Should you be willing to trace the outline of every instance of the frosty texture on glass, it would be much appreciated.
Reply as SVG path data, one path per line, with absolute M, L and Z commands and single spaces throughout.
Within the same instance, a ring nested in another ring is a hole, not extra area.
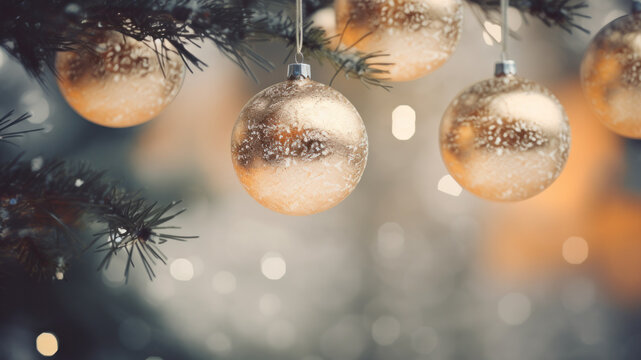
M 534 196 L 549 186 L 560 174 L 568 157 L 570 142 L 570 129 L 565 111 L 557 99 L 545 88 L 533 82 L 514 76 L 504 76 L 482 81 L 468 88 L 456 97 L 445 112 L 440 129 L 440 146 L 443 159 L 451 175 L 467 190 L 483 198 L 500 201 L 518 201 Z
M 245 105 L 233 129 L 231 147 L 233 165 L 241 182 L 250 195 L 265 207 L 289 215 L 305 215 L 317 213 L 335 206 L 351 193 L 359 181 L 366 165 L 368 150 L 367 134 L 361 118 L 354 106 L 339 92 L 323 84 L 307 79 L 298 79 L 278 83 L 257 94 Z
M 391 72 L 380 77 L 389 77 L 393 81 L 407 81 L 416 79 L 433 71 L 443 64 L 456 48 L 462 31 L 463 9 L 462 0 L 335 0 L 337 24 L 336 31 L 343 32 L 342 39 L 343 44 L 348 47 L 353 45 L 357 49 L 366 53 L 377 52 L 388 54 L 389 56 L 374 58 L 374 62 L 395 63 L 391 66 L 383 68 Z
M 56 60 L 56 69 L 59 75 L 58 84 L 63 95 L 72 108 L 86 119 L 103 126 L 112 127 L 127 127 L 144 123 L 157 115 L 175 98 L 183 82 L 185 71 L 184 63 L 171 44 L 165 43 L 166 50 L 159 57 L 154 50 L 154 44 L 159 50 L 163 47 L 158 43 L 138 41 L 114 31 L 105 31 L 84 40 L 93 47 L 89 48 L 82 47 L 76 50 L 58 53 Z
M 585 94 L 602 123 L 610 129 L 620 135 L 632 138 L 641 138 L 641 113 L 639 109 L 641 102 L 641 14 L 633 14 L 621 17 L 606 25 L 596 36 L 592 41 L 582 63 L 581 70 L 581 78 Z

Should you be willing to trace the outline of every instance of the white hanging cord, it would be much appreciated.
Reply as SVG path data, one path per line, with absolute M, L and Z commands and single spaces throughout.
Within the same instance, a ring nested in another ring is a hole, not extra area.
M 296 53 L 294 59 L 296 63 L 300 63 L 305 60 L 302 52 L 303 40 L 303 17 L 302 0 L 296 0 L 296 25 L 295 23 L 296 31 Z
M 501 14 L 502 20 L 501 28 L 502 34 L 501 40 L 502 46 L 501 61 L 506 62 L 508 59 L 508 39 L 509 35 L 508 18 L 508 10 L 509 0 L 501 0 Z M 302 0 L 297 0 L 300 1 Z

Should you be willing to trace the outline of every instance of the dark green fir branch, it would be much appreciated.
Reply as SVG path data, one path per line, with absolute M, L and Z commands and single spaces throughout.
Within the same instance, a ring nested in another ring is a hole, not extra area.
M 389 64 L 384 61 L 386 55 L 381 52 L 367 53 L 356 51 L 350 46 L 341 46 L 334 48 L 329 47 L 330 39 L 324 30 L 318 27 L 314 27 L 312 23 L 306 23 L 304 27 L 303 46 L 303 52 L 306 56 L 310 56 L 322 62 L 328 62 L 336 68 L 335 76 L 342 72 L 347 77 L 361 80 L 364 84 L 390 88 L 383 81 L 387 72 L 383 67 Z M 289 17 L 280 14 L 276 16 L 265 16 L 260 21 L 266 25 L 257 32 L 266 38 L 275 38 L 282 39 L 292 50 L 295 46 L 295 32 L 294 21 Z
M 24 137 L 23 136 L 28 133 L 35 132 L 43 130 L 43 128 L 30 129 L 22 130 L 14 130 L 13 127 L 23 122 L 32 116 L 27 113 L 25 113 L 17 117 L 13 118 L 13 110 L 5 114 L 4 116 L 0 117 L 0 142 L 16 145 L 10 141 L 12 139 Z
M 50 161 L 39 158 L 35 161 L 24 161 L 18 157 L 0 165 L 0 247 L 0 260 L 15 259 L 33 275 L 40 278 L 62 278 L 70 261 L 92 245 L 105 254 L 99 268 L 106 268 L 114 256 L 125 252 L 128 259 L 124 274 L 128 277 L 130 270 L 139 261 L 151 279 L 155 276 L 153 266 L 166 260 L 159 246 L 170 240 L 183 241 L 194 237 L 176 235 L 166 232 L 175 228 L 166 225 L 185 209 L 175 210 L 179 202 L 173 202 L 164 206 L 148 202 L 138 193 L 128 191 L 105 178 L 104 172 L 95 171 L 86 166 L 71 166 L 62 161 Z M 28 113 L 14 118 L 11 111 L 0 118 L 0 140 L 6 141 L 40 129 L 14 130 L 14 126 L 23 122 L 28 118 Z M 87 228 L 101 228 L 90 242 L 82 234 Z
M 17 158 L 10 162 L 0 165 L 0 217 L 0 253 L 18 260 L 34 275 L 40 277 L 60 276 L 61 267 L 65 267 L 70 260 L 95 243 L 98 251 L 105 253 L 100 268 L 107 267 L 113 257 L 121 253 L 126 253 L 127 261 L 125 272 L 127 276 L 137 260 L 142 264 L 151 279 L 155 276 L 153 265 L 165 262 L 166 258 L 159 247 L 169 240 L 182 241 L 193 237 L 173 235 L 165 231 L 173 228 L 165 224 L 185 210 L 175 210 L 178 201 L 164 206 L 148 202 L 137 193 L 129 192 L 106 180 L 103 172 L 94 171 L 86 166 L 71 166 L 61 161 L 47 161 L 37 164 Z M 92 241 L 84 241 L 77 231 L 96 225 L 102 228 Z
M 21 63 L 29 73 L 41 80 L 46 68 L 52 69 L 56 53 L 84 45 L 80 35 L 103 30 L 114 30 L 139 40 L 151 38 L 167 41 L 173 45 L 189 67 L 200 69 L 206 65 L 188 49 L 189 45 L 198 45 L 204 40 L 213 42 L 221 52 L 253 76 L 252 68 L 272 69 L 271 62 L 253 50 L 252 43 L 258 39 L 284 40 L 289 45 L 293 44 L 294 24 L 288 17 L 281 16 L 283 9 L 292 9 L 292 2 L 281 0 L 96 0 L 4 0 L 0 5 L 0 45 Z M 382 53 L 363 53 L 328 47 L 329 39 L 323 30 L 317 27 L 307 26 L 304 47 L 307 55 L 330 62 L 339 72 L 368 84 L 383 86 L 380 66 L 372 67 L 372 63 L 385 63 Z M 586 1 L 566 0 L 513 0 L 510 5 L 531 15 L 551 26 L 558 26 L 569 31 L 574 28 L 584 30 L 577 22 L 577 18 L 586 17 L 581 13 L 587 6 Z M 481 9 L 486 15 L 496 11 L 500 4 L 499 0 L 465 0 Z M 328 0 L 304 0 L 304 8 L 308 19 L 316 10 L 333 4 Z

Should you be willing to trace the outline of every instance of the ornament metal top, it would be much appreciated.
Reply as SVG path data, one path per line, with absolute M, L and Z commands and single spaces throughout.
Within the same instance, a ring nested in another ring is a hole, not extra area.
M 495 77 L 476 83 L 458 95 L 449 106 L 443 117 L 440 128 L 440 141 L 441 153 L 447 168 L 456 181 L 469 191 L 486 199 L 500 201 L 518 201 L 534 196 L 549 186 L 560 174 L 568 157 L 570 141 L 570 129 L 565 111 L 555 96 L 539 84 L 516 76 L 516 67 L 513 61 L 500 61 L 495 68 Z
M 495 76 L 497 77 L 515 75 L 517 71 L 516 64 L 513 60 L 502 60 L 504 61 L 500 61 L 495 64 Z
M 584 57 L 581 67 L 581 78 L 584 92 L 595 112 L 604 125 L 619 135 L 631 138 L 641 139 L 641 114 L 638 110 L 641 99 L 641 45 L 641 1 L 632 1 L 632 13 L 618 18 L 606 25 L 593 39 Z
M 305 79 L 311 79 L 311 67 L 309 64 L 301 63 L 294 63 L 288 65 L 287 80 Z
M 232 160 L 236 173 L 247 192 L 262 205 L 272 210 L 289 215 L 308 215 L 326 210 L 336 205 L 351 193 L 359 181 L 366 165 L 368 150 L 367 134 L 361 118 L 354 106 L 340 93 L 328 86 L 311 80 L 311 70 L 308 64 L 297 63 L 289 65 L 287 81 L 270 86 L 253 97 L 243 108 L 232 132 L 231 146 Z

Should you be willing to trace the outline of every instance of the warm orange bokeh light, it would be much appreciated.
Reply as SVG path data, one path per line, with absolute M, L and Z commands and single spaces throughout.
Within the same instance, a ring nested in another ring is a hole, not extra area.
M 586 240 L 580 237 L 573 236 L 569 238 L 563 242 L 562 251 L 563 258 L 570 264 L 577 265 L 581 264 L 587 260 L 589 253 L 589 248 L 588 244 Z

